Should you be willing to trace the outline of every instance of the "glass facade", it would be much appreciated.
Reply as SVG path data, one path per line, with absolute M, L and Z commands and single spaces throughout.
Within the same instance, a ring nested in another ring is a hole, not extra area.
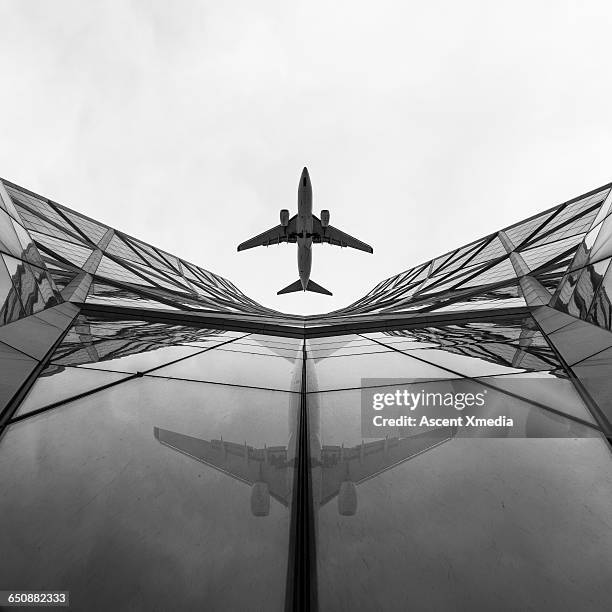
M 331 313 L 305 317 L 281 313 L 253 302 L 228 280 L 11 183 L 0 180 L 0 512 L 1 588 L 70 590 L 72 608 L 86 610 L 407 610 L 521 609 L 608 610 L 612 541 L 610 526 L 612 414 L 612 329 L 609 293 L 612 289 L 610 184 L 383 281 L 357 302 Z M 474 380 L 488 389 L 492 411 L 502 409 L 517 420 L 520 437 L 506 431 L 476 435 L 452 426 L 365 436 L 360 405 L 364 391 L 387 388 L 385 378 L 456 388 Z

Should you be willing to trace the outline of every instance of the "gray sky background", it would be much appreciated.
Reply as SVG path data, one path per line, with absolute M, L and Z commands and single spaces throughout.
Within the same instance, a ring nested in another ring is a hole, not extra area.
M 316 314 L 349 304 L 382 279 L 612 180 L 612 80 L 609 67 L 612 6 L 609 2 L 365 2 L 169 2 L 0 0 L 0 175 L 226 277 L 258 302 L 287 312 Z M 335 293 L 332 298 L 304 293 L 276 297 L 276 291 L 297 279 L 295 244 L 236 253 L 236 244 L 278 223 L 279 208 L 295 210 L 298 179 L 302 166 L 308 165 L 313 183 L 315 212 L 328 207 L 332 224 L 375 246 L 375 255 L 315 244 L 312 278 Z

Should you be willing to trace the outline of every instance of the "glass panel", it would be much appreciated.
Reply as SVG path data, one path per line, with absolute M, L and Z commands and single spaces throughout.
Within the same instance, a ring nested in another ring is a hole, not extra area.
M 180 268 L 178 258 L 175 256 L 159 249 L 157 249 L 157 250 L 162 257 L 168 261 L 175 270 L 175 271 L 179 271 Z
M 132 373 L 141 372 L 167 364 L 175 360 L 192 355 L 205 350 L 199 347 L 179 346 L 162 347 L 158 345 L 148 346 L 138 346 L 139 352 L 122 356 L 127 342 L 119 340 L 93 342 L 86 342 L 79 344 L 64 345 L 58 349 L 52 360 L 54 363 L 66 365 L 85 365 L 89 368 Z M 71 352 L 67 352 L 68 347 Z
M 574 270 L 581 268 L 588 263 L 589 257 L 589 252 L 592 245 L 591 239 L 593 230 L 588 233 L 578 247 L 572 260 L 569 269 Z
M 578 217 L 566 225 L 546 236 L 534 242 L 530 243 L 531 246 L 541 245 L 539 244 L 547 243 L 574 235 L 587 233 L 593 221 L 597 214 L 598 209 L 596 208 L 583 215 Z
M 7 190 L 16 205 L 25 206 L 35 211 L 40 215 L 52 220 L 60 226 L 64 226 L 66 222 L 64 220 L 52 207 L 52 206 L 40 198 L 15 188 L 6 185 Z
M 481 240 L 456 250 L 452 258 L 449 258 L 448 263 L 446 263 L 440 268 L 439 273 L 442 274 L 446 274 L 459 269 L 471 257 L 472 257 L 475 251 L 482 246 L 483 241 Z M 472 265 L 471 261 L 469 265 Z
M 96 371 L 89 369 L 69 368 L 51 364 L 40 375 L 17 411 L 15 416 L 19 416 L 49 405 L 61 400 L 66 400 L 79 394 L 128 377 L 122 373 Z
M 533 312 L 538 323 L 545 333 L 549 335 L 553 332 L 571 324 L 577 322 L 576 318 L 552 308 L 546 307 L 541 307 Z
M 576 287 L 567 306 L 567 312 L 582 319 L 586 318 L 587 313 L 593 301 L 594 295 L 602 280 L 609 263 L 609 259 L 584 268 L 577 282 Z
M 20 258 L 24 260 L 39 266 L 44 266 L 44 264 L 40 254 L 32 239 L 26 230 L 16 222 L 13 222 L 13 226 L 22 247 Z
M 506 255 L 506 250 L 496 235 L 491 242 L 486 246 L 472 259 L 468 262 L 470 266 L 479 263 L 483 263 L 492 259 Z
M 601 225 L 601 229 L 597 233 L 596 237 L 591 249 L 590 256 L 591 261 L 595 261 L 610 257 L 612 254 L 612 217 L 608 216 Z
M 138 293 L 126 289 L 122 289 L 103 283 L 95 282 L 86 299 L 87 303 L 107 304 L 135 308 L 141 308 L 155 310 L 178 310 L 179 307 L 145 297 Z M 142 281 L 143 285 L 146 282 Z
M 4 257 L 10 260 L 13 260 L 7 256 L 0 256 L 0 325 L 15 321 L 24 315 L 22 306 L 18 292 L 12 284 L 11 276 L 5 264 Z
M 497 388 L 502 389 L 514 394 L 518 394 L 527 399 L 544 405 L 556 410 L 596 425 L 596 421 L 586 407 L 583 400 L 570 380 L 561 378 L 552 374 L 547 374 L 543 372 L 533 372 L 517 375 L 501 376 L 479 379 Z M 528 381 L 523 385 L 519 384 L 521 380 Z M 538 383 L 531 383 L 534 379 Z
M 26 584 L 32 589 L 62 588 L 70 590 L 71 607 L 82 609 L 114 610 L 130 607 L 143 610 L 283 610 L 289 545 L 289 505 L 293 473 L 289 441 L 295 435 L 290 425 L 297 395 L 140 377 L 11 426 L 0 445 L 0 478 L 5 492 L 0 498 L 0 511 L 4 527 L 0 532 L 0 573 L 8 584 Z
M 567 312 L 568 305 L 573 294 L 577 282 L 582 272 L 582 268 L 566 275 L 561 282 L 551 302 L 551 305 L 560 310 Z
M 431 262 L 430 275 L 435 275 L 441 265 L 450 259 L 451 256 L 454 255 L 454 252 L 450 252 L 435 259 Z
M 566 204 L 556 216 L 552 217 L 551 221 L 538 232 L 536 239 L 555 228 L 559 226 L 569 219 L 588 209 L 598 203 L 602 202 L 608 194 L 609 190 L 604 190 L 569 204 Z
M 34 276 L 29 265 L 22 261 L 3 254 L 4 262 L 8 270 L 12 280 L 13 285 L 20 295 L 20 299 L 26 315 L 33 314 L 42 310 L 45 306 L 45 302 L 40 293 Z
M 168 278 L 150 267 L 150 265 L 141 265 L 134 262 L 130 262 L 131 267 L 143 275 L 149 280 L 163 288 L 169 289 L 173 291 L 191 291 L 184 280 L 176 275 L 173 277 L 178 285 L 172 282 Z
M 94 339 L 121 340 L 133 352 L 138 352 L 143 346 L 156 345 L 170 345 L 185 344 L 204 347 L 225 342 L 233 338 L 251 337 L 242 332 L 209 329 L 175 324 L 170 324 L 133 319 L 109 319 L 88 315 L 79 315 L 73 328 L 66 338 L 64 342 L 81 342 Z
M 135 274 L 111 259 L 105 256 L 104 255 L 96 271 L 96 274 L 114 280 L 152 287 L 152 285 L 142 277 Z
M 200 352 L 204 350 L 228 341 L 237 336 L 232 332 L 191 328 L 186 326 L 144 322 L 135 320 L 131 321 L 104 320 L 80 315 L 52 357 L 53 363 L 65 365 L 86 365 L 91 368 L 124 372 L 142 372 Z
M 437 313 L 441 312 L 464 311 L 470 311 L 481 309 L 501 309 L 517 307 L 525 307 L 525 300 L 521 297 L 502 299 L 494 299 L 483 297 L 478 300 L 473 300 L 457 302 L 454 302 L 449 305 L 433 309 Z
M 571 260 L 569 258 L 559 262 L 552 267 L 543 268 L 540 272 L 534 273 L 533 275 L 552 295 L 556 292 L 561 282 L 564 278 L 568 270 Z
M 20 221 L 19 215 L 10 196 L 6 190 L 4 183 L 0 179 L 0 198 L 3 202 L 4 206 L 3 207 L 9 214 L 14 219 L 17 221 Z
M 522 370 L 504 364 L 503 362 L 495 352 L 491 352 L 490 356 L 483 352 L 480 354 L 460 354 L 446 350 L 434 349 L 420 349 L 409 352 L 411 356 L 419 357 L 437 366 L 452 370 L 455 375 L 474 377 L 488 376 L 500 374 L 505 374 L 516 373 Z M 464 348 L 465 353 L 469 351 Z M 511 351 L 514 353 L 519 349 Z
M 574 236 L 548 244 L 544 244 L 540 246 L 525 251 L 521 251 L 521 255 L 528 267 L 533 271 L 547 262 L 559 256 L 581 242 L 581 236 Z
M 424 294 L 435 293 L 454 286 L 458 284 L 464 279 L 468 277 L 472 277 L 479 269 L 486 268 L 486 264 L 482 264 L 479 266 L 470 266 L 466 268 L 462 268 L 454 272 L 445 273 L 443 272 L 438 276 L 434 278 L 430 278 L 418 287 L 418 295 L 420 298 Z
M 364 339 L 360 335 L 354 334 L 345 334 L 347 335 L 335 336 L 329 336 L 317 338 L 310 338 L 307 342 L 310 347 L 314 350 L 320 347 L 318 345 L 335 344 L 341 344 L 345 342 L 352 341 L 359 341 Z
M 78 235 L 73 235 L 61 230 L 41 217 L 36 215 L 23 207 L 18 207 L 19 215 L 23 222 L 23 224 L 27 229 L 45 234 L 50 235 L 61 240 L 66 240 L 71 242 L 80 241 L 81 237 Z
M 547 220 L 556 211 L 544 213 L 533 219 L 521 223 L 510 228 L 504 230 L 509 239 L 511 240 L 515 247 L 519 247 L 525 240 L 529 238 L 531 234 Z
M 587 320 L 600 326 L 606 329 L 612 329 L 612 267 L 608 269 L 595 298 Z
M 141 264 L 145 263 L 143 259 L 137 255 L 135 251 L 128 247 L 116 233 L 111 240 L 105 251 L 121 259 L 125 259 L 136 262 Z
M 18 390 L 37 364 L 38 362 L 4 343 L 0 343 L 0 410 L 3 410 L 8 402 Z
M 46 271 L 31 264 L 29 267 L 35 277 L 43 302 L 43 307 L 48 307 L 62 301 L 58 291 L 53 282 Z
M 596 217 L 593 222 L 593 227 L 599 223 L 607 216 L 610 211 L 610 206 L 612 202 L 612 192 L 609 191 L 605 201 L 604 201 L 599 209 L 598 213 Z
M 126 236 L 125 239 L 130 241 L 130 243 L 145 260 L 155 269 L 163 269 L 166 271 L 175 272 L 168 263 L 163 260 L 162 256 L 157 253 L 151 246 Z
M 403 610 L 409 607 L 421 610 L 479 610 L 504 609 L 583 609 L 585 591 L 594 609 L 606 609 L 608 600 L 607 571 L 611 558 L 609 537 L 602 538 L 601 526 L 608 519 L 612 480 L 609 475 L 610 452 L 601 439 L 445 439 L 429 445 L 413 438 L 364 439 L 361 432 L 360 392 L 309 394 L 309 411 L 320 414 L 321 463 L 312 468 L 313 487 L 319 494 L 317 545 L 319 604 L 322 610 Z M 601 486 L 593 488 L 594 477 Z
M 62 212 L 87 236 L 88 236 L 93 243 L 97 244 L 104 235 L 108 228 L 83 217 L 72 211 L 62 208 Z
M 302 357 L 302 352 L 301 347 L 290 348 L 286 347 L 282 347 L 251 344 L 244 344 L 236 342 L 224 346 L 216 350 L 231 352 L 238 352 L 248 354 L 257 354 L 271 356 L 276 356 L 285 357 L 294 360 Z
M 357 388 L 362 386 L 362 379 L 369 378 L 373 379 L 382 378 L 418 378 L 435 380 L 439 379 L 456 378 L 457 375 L 398 352 L 393 351 L 366 355 L 357 355 L 322 359 L 316 362 L 316 373 L 318 377 L 318 387 L 321 391 L 326 390 Z
M 13 224 L 8 214 L 4 210 L 0 210 L 0 250 L 10 254 L 20 256 L 22 248 L 15 232 Z
M 256 344 L 264 346 L 277 346 L 283 348 L 302 348 L 302 339 L 286 337 L 281 337 L 257 334 L 250 334 L 242 340 L 241 338 L 238 342 L 245 344 Z
M 612 370 L 612 349 L 608 349 L 577 364 L 572 366 L 572 370 L 577 375 L 589 394 L 599 407 L 608 420 L 612 425 L 612 386 L 610 383 L 610 373 Z
M 516 274 L 513 266 L 509 260 L 505 259 L 492 267 L 473 278 L 458 286 L 457 289 L 462 289 L 490 283 L 495 283 L 514 278 L 516 278 Z
M 213 349 L 172 365 L 167 366 L 155 371 L 153 375 L 168 377 L 210 382 L 249 386 L 268 389 L 291 390 L 292 373 L 301 359 L 294 359 L 287 357 L 247 354 Z
M 570 366 L 608 347 L 612 346 L 612 335 L 608 331 L 579 320 L 575 320 L 574 322 L 548 335 L 550 340 Z
M 392 349 L 373 343 L 364 343 L 356 344 L 350 343 L 346 346 L 338 345 L 320 345 L 320 348 L 308 351 L 308 357 L 315 359 L 319 359 L 329 357 L 334 357 L 382 352 L 387 352 Z
M 78 267 L 82 267 L 85 262 L 91 254 L 92 250 L 83 246 L 74 243 L 61 240 L 36 232 L 31 232 L 32 238 L 39 244 Z

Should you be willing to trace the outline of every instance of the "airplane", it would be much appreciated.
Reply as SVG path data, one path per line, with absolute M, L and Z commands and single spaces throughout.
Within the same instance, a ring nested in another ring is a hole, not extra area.
M 458 430 L 453 427 L 429 428 L 411 436 L 386 437 L 349 447 L 343 445 L 323 445 L 321 441 L 319 394 L 311 392 L 318 389 L 315 364 L 320 358 L 306 359 L 306 377 L 308 392 L 308 419 L 313 501 L 316 510 L 337 497 L 338 513 L 343 516 L 356 515 L 358 500 L 356 487 L 380 474 L 454 439 Z M 285 507 L 289 507 L 292 499 L 292 483 L 297 452 L 296 443 L 301 400 L 302 359 L 295 359 L 291 387 L 295 392 L 289 395 L 289 437 L 286 445 L 254 447 L 247 444 L 217 439 L 207 440 L 154 426 L 154 436 L 161 444 L 219 471 L 251 487 L 250 505 L 252 514 L 257 517 L 269 516 L 271 497 Z
M 277 292 L 277 295 L 301 291 L 309 291 L 332 296 L 331 292 L 314 282 L 310 277 L 312 262 L 312 243 L 325 243 L 342 247 L 349 247 L 373 254 L 373 247 L 341 231 L 329 224 L 330 215 L 328 210 L 322 210 L 320 219 L 312 214 L 312 186 L 308 170 L 304 167 L 300 177 L 298 189 L 298 214 L 289 219 L 289 211 L 285 209 L 280 210 L 280 224 L 240 244 L 237 248 L 239 252 L 251 248 L 283 243 L 298 243 L 298 263 L 299 279 L 295 282 Z

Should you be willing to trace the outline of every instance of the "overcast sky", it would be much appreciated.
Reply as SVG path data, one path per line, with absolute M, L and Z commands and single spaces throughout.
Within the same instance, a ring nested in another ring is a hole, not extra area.
M 612 180 L 612 79 L 610 75 L 612 5 L 608 2 L 340 2 L 68 1 L 0 0 L 0 176 L 8 179 L 226 277 L 262 304 L 293 313 L 320 313 L 349 304 L 382 279 Z M 299 175 L 304 164 L 311 172 L 315 212 L 328 207 L 333 225 L 373 245 L 374 255 L 322 245 L 314 246 L 312 279 L 335 293 L 333 297 L 299 293 L 276 297 L 277 290 L 298 279 L 295 244 L 236 252 L 236 244 L 278 223 L 280 208 L 295 210 Z

